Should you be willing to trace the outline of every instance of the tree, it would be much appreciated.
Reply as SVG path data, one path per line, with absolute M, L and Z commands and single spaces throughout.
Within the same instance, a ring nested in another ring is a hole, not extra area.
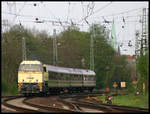
M 146 91 L 148 91 L 149 80 L 148 79 L 148 64 L 149 66 L 148 61 L 148 53 L 144 54 L 146 55 L 140 55 L 138 59 L 137 60 L 137 71 L 140 75 L 138 76 L 140 76 L 139 87 L 142 92 L 142 84 L 145 83 L 146 85 Z

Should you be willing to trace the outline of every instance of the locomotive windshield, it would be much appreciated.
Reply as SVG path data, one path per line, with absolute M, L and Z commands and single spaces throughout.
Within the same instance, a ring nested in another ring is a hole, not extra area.
M 41 64 L 21 64 L 19 68 L 19 71 L 43 71 L 43 68 Z

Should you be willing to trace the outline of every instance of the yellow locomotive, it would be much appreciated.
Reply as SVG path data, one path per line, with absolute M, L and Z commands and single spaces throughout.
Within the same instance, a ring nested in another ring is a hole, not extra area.
M 42 64 L 40 61 L 22 61 L 19 67 L 18 76 L 18 91 L 24 94 L 29 93 L 35 93 L 46 92 L 47 90 L 48 74 L 48 72 L 44 69 L 46 69 L 45 67 L 47 66 L 43 65 Z
M 82 69 L 68 68 L 50 65 L 47 65 L 43 64 L 39 61 L 22 61 L 19 67 L 18 76 L 18 88 L 19 92 L 24 94 L 41 93 L 60 93 L 61 91 L 66 92 L 80 91 L 81 92 L 85 90 L 88 90 L 92 92 L 93 89 L 96 85 L 96 81 L 95 72 L 87 69 Z

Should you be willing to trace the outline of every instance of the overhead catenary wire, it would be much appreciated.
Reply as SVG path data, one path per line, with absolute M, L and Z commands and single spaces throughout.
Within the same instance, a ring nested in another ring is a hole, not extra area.
M 21 11 L 25 6 L 26 2 L 24 2 L 23 7 L 19 9 L 21 10 L 18 11 L 18 15 Z M 15 20 L 17 17 L 17 16 L 16 14 L 12 22 L 15 22 Z
M 24 17 L 31 17 L 31 18 L 36 16 L 30 15 L 22 15 L 14 13 L 4 12 L 1 13 L 6 13 L 7 14 L 19 16 Z M 122 12 L 119 14 L 129 12 L 130 11 L 134 11 L 132 10 L 127 10 L 129 11 Z M 49 17 L 44 17 L 40 16 L 40 18 L 47 18 Z M 126 16 L 127 17 L 134 17 L 132 16 Z M 85 26 L 83 24 L 79 26 Z M 55 19 L 57 18 L 53 15 L 55 18 Z M 135 8 L 134 10 L 136 10 Z M 116 15 L 115 13 L 114 15 Z M 58 18 L 57 20 L 59 20 Z M 135 22 L 134 20 L 133 22 Z M 139 9 L 139 8 L 138 7 L 138 9 Z M 137 14 L 137 16 L 138 16 L 138 15 Z M 139 16 L 140 16 L 140 15 L 139 14 Z M 79 24 L 78 23 L 78 25 L 79 25 Z M 124 16 L 124 17 L 125 17 L 125 16 Z
M 129 10 L 124 12 L 118 13 L 117 14 L 121 14 L 129 12 L 134 11 L 140 8 L 136 8 L 136 9 Z M 16 13 L 17 16 L 22 16 L 27 17 L 25 16 L 31 17 L 35 17 L 32 15 L 17 15 Z M 76 24 L 76 25 L 81 26 L 87 26 L 82 24 L 80 25 L 81 24 Z M 49 18 L 47 17 L 39 17 L 42 18 Z M 113 14 L 113 16 L 116 15 L 116 14 Z M 132 22 L 136 22 L 134 21 L 129 21 Z M 60 19 L 58 19 L 59 21 L 60 23 Z M 96 11 L 98 11 L 97 9 Z M 92 14 L 93 14 L 93 13 L 92 12 Z M 129 17 L 129 16 L 128 15 L 128 17 Z M 130 15 L 130 17 L 131 17 L 131 16 Z M 48 23 L 48 20 L 47 21 Z M 50 19 L 50 21 L 51 21 L 51 20 Z M 27 22 L 27 21 L 26 20 L 26 22 Z M 46 21 L 45 20 L 45 22 L 46 22 Z M 54 22 L 54 21 L 53 20 L 53 22 Z M 101 22 L 102 22 L 102 21 L 101 20 Z M 137 22 L 138 22 L 138 21 L 137 20 Z M 74 22 L 73 21 L 73 23 L 74 23 Z M 69 23 L 68 22 L 68 24 L 69 24 Z M 14 15 L 15 15 L 15 14 L 14 14 Z
M 126 13 L 140 9 L 142 8 L 137 8 L 135 9 L 134 9 L 122 12 L 111 15 L 103 15 L 104 17 L 109 16 L 113 16 Z M 101 9 L 103 8 L 101 8 L 99 9 L 92 13 L 92 14 L 100 10 Z M 107 7 L 107 4 L 106 5 Z M 108 5 L 109 5 L 109 4 L 108 3 Z M 47 8 L 47 7 L 46 6 L 46 8 Z M 53 14 L 53 16 L 54 16 L 54 15 Z M 101 17 L 101 16 L 100 15 L 100 17 Z M 41 18 L 42 18 L 42 17 L 41 16 Z M 45 18 L 45 17 L 44 16 L 44 18 Z M 47 16 L 47 18 L 48 18 L 48 17 Z
M 94 12 L 94 11 L 89 15 L 86 16 L 79 21 L 78 22 L 78 23 L 86 19 L 92 15 L 100 11 L 105 8 L 109 5 L 111 5 L 109 4 L 111 3 L 107 4 Z
M 143 7 L 140 7 L 140 8 L 135 8 L 135 9 L 127 10 L 127 11 L 119 12 L 119 13 L 111 14 L 111 15 L 100 15 L 98 16 L 99 19 L 100 17 L 114 17 L 114 16 L 117 16 L 122 14 L 129 13 L 129 12 L 137 11 L 137 10 L 141 10 Z M 84 18 L 81 19 L 80 21 L 78 21 L 78 23 L 82 22 L 87 16 L 84 17 Z M 130 16 L 127 16 L 127 17 L 130 17 Z M 110 4 L 108 4 L 109 6 Z M 96 18 L 96 17 L 93 17 Z M 96 13 L 94 12 L 94 13 Z M 106 6 L 107 6 L 107 5 Z M 98 10 L 97 10 L 98 11 Z M 140 15 L 139 16 L 140 16 Z M 89 16 L 88 17 L 89 17 Z M 132 17 L 132 16 L 131 16 Z

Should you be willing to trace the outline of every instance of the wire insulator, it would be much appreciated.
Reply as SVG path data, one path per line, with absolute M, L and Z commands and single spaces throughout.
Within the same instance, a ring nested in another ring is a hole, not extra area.
M 38 21 L 38 18 L 36 18 L 36 21 Z
M 34 3 L 34 6 L 36 6 L 36 3 Z

